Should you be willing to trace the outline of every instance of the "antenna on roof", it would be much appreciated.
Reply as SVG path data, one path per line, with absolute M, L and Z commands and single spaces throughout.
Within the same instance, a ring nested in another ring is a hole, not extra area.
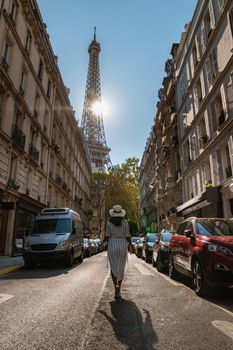
M 96 26 L 94 26 L 94 41 L 96 41 Z

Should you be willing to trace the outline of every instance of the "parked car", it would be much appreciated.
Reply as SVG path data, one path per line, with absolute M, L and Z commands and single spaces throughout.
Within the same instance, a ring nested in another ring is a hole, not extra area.
M 90 257 L 91 255 L 91 247 L 90 247 L 88 238 L 83 238 L 83 245 L 84 257 L 87 258 L 85 257 Z
M 169 268 L 169 274 L 171 278 L 175 278 L 178 273 L 188 276 L 192 278 L 193 287 L 197 295 L 205 295 L 211 288 L 233 286 L 233 221 L 220 218 L 201 218 L 191 217 L 182 222 L 179 227 L 176 234 L 173 235 L 170 241 Z
M 140 237 L 136 243 L 134 248 L 136 256 L 139 258 L 141 258 L 142 254 L 142 246 L 144 242 L 144 237 Z
M 158 240 L 158 234 L 154 233 L 149 233 L 147 234 L 146 234 L 144 242 L 142 248 L 142 259 L 145 259 L 146 262 L 152 262 L 153 248 L 154 242 Z
M 135 249 L 134 249 L 137 242 L 140 238 L 141 237 L 131 237 L 131 241 L 133 248 L 133 249 L 135 253 Z
M 167 270 L 168 270 L 169 264 L 169 246 L 170 240 L 172 236 L 172 231 L 166 230 L 162 230 L 159 235 L 157 242 L 156 240 L 153 246 L 153 250 L 152 263 L 154 267 L 156 266 L 158 271 L 161 272 Z

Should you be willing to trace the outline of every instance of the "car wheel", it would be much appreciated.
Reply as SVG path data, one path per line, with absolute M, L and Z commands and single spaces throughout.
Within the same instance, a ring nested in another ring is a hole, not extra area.
M 147 256 L 146 254 L 145 258 L 145 262 L 148 263 L 150 262 L 150 260 Z
M 160 255 L 158 254 L 156 262 L 156 266 L 158 271 L 161 272 L 163 272 L 164 269 L 162 264 L 161 261 Z
M 66 266 L 68 267 L 72 267 L 74 263 L 74 255 L 73 251 L 70 251 L 66 259 Z
M 78 262 L 82 263 L 83 261 L 83 251 L 80 256 L 78 258 Z
M 24 267 L 27 269 L 31 269 L 35 266 L 32 262 L 31 260 L 25 260 L 24 263 Z
M 202 296 L 206 294 L 208 291 L 208 287 L 205 281 L 203 271 L 200 263 L 199 260 L 195 260 L 192 265 L 192 280 L 193 288 L 195 292 L 198 296 Z
M 172 254 L 170 254 L 169 259 L 169 277 L 172 279 L 177 279 L 179 275 L 178 271 L 175 268 Z

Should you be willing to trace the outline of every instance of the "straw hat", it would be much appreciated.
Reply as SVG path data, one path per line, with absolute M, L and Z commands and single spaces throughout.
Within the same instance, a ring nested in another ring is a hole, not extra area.
M 121 206 L 122 205 L 114 205 L 112 209 L 109 210 L 109 213 L 111 217 L 123 217 L 125 216 L 126 212 Z

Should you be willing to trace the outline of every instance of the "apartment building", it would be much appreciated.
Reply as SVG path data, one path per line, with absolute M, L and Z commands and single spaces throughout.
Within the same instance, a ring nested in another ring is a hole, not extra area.
M 69 101 L 69 91 L 64 84 L 58 65 L 58 60 L 53 51 L 46 28 L 35 0 L 0 0 L 0 7 L 0 255 L 19 254 L 22 250 L 23 237 L 25 229 L 29 228 L 38 212 L 46 206 L 55 207 L 69 207 L 79 212 L 85 226 L 88 226 L 88 221 L 91 214 L 90 189 L 91 170 L 90 163 L 83 144 L 82 135 L 75 117 L 75 113 Z
M 172 58 L 168 59 L 165 63 L 165 69 L 166 75 L 163 80 L 163 85 L 158 92 L 158 100 L 156 114 L 149 138 L 143 155 L 140 167 L 140 186 L 142 217 L 142 225 L 150 226 L 151 230 L 157 231 L 164 227 L 168 226 L 175 230 L 181 218 L 177 215 L 176 207 L 182 203 L 182 195 L 181 174 L 178 135 L 176 104 L 175 93 L 176 89 L 175 64 L 175 58 L 180 44 L 173 44 L 171 51 Z
M 185 217 L 192 215 L 201 216 L 214 216 L 233 217 L 232 173 L 233 167 L 233 4 L 232 0 L 206 0 L 198 2 L 190 25 L 186 32 L 182 47 L 177 54 L 176 61 L 176 73 L 177 77 L 176 100 L 178 120 L 181 163 L 183 203 L 177 207 L 178 213 Z

